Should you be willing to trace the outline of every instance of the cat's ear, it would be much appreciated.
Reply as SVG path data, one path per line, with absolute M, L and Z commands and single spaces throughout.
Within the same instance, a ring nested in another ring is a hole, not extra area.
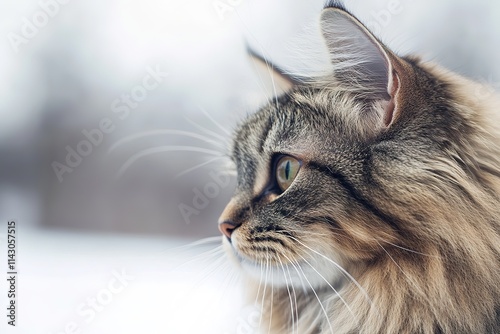
M 394 65 L 397 57 L 389 50 L 356 18 L 351 14 L 337 1 L 331 1 L 323 11 L 321 15 L 321 30 L 329 51 L 335 79 L 348 88 L 358 93 L 366 100 L 379 103 L 382 107 L 377 117 L 386 128 L 391 124 L 397 115 L 397 96 L 399 92 L 400 82 L 398 72 Z
M 247 53 L 251 61 L 252 65 L 255 69 L 259 78 L 259 82 L 263 87 L 268 97 L 275 97 L 289 91 L 298 83 L 298 79 L 287 73 L 282 69 L 269 61 L 249 47 L 247 45 Z

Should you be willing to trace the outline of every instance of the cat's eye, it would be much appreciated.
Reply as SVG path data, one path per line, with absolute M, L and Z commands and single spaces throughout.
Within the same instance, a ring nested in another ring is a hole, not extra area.
M 301 165 L 299 161 L 293 157 L 289 156 L 281 156 L 277 162 L 276 167 L 276 181 L 281 191 L 284 191 L 290 187 L 297 175 Z

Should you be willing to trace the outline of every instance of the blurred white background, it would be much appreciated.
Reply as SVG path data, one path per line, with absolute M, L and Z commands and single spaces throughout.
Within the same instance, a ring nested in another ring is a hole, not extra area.
M 0 3 L 0 163 L 0 220 L 17 219 L 19 232 L 19 325 L 11 333 L 72 333 L 64 328 L 71 322 L 79 324 L 80 333 L 247 333 L 254 313 L 247 310 L 238 316 L 240 300 L 235 277 L 215 252 L 178 269 L 178 265 L 203 250 L 171 249 L 200 238 L 218 235 L 216 220 L 234 189 L 234 179 L 226 176 L 222 158 L 231 133 L 239 121 L 267 100 L 245 52 L 245 42 L 288 71 L 314 71 L 324 58 L 317 22 L 324 1 L 204 0 L 179 1 L 5 0 Z M 344 4 L 399 54 L 415 53 L 475 79 L 500 87 L 500 69 L 497 62 L 500 52 L 500 3 L 493 1 L 346 0 Z M 90 321 L 78 313 L 79 307 L 107 287 L 114 273 L 123 269 L 135 278 Z M 69 158 L 73 168 L 66 161 L 69 151 L 79 149 L 84 155 Z M 7 285 L 1 280 L 0 291 L 2 306 Z M 5 245 L 5 228 L 0 226 L 0 245 Z M 7 327 L 2 319 L 1 332 Z

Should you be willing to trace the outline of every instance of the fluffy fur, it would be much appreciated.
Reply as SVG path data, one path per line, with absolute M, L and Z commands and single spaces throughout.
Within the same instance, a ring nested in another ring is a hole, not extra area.
M 237 191 L 220 219 L 237 226 L 230 239 L 224 238 L 224 246 L 248 275 L 249 287 L 264 311 L 263 328 L 272 328 L 272 333 L 362 333 L 367 334 L 500 333 L 500 99 L 493 94 L 478 94 L 485 91 L 480 85 L 415 58 L 396 56 L 367 31 L 365 27 L 337 3 L 333 1 L 322 14 L 322 30 L 332 56 L 332 73 L 323 77 L 291 80 L 286 92 L 250 117 L 240 126 L 235 136 L 232 155 L 238 174 Z M 274 185 L 274 161 L 282 154 L 292 155 L 303 163 L 291 187 L 281 193 Z M 287 78 L 282 73 L 274 72 L 282 80 Z

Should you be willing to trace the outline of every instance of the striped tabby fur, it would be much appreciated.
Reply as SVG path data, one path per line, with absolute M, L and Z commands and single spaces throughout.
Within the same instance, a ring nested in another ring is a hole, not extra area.
M 493 94 L 477 94 L 485 90 L 478 84 L 413 57 L 399 57 L 389 50 L 338 2 L 330 2 L 321 15 L 322 32 L 331 55 L 332 72 L 322 77 L 293 79 L 275 68 L 275 82 L 285 82 L 284 93 L 243 122 L 235 135 L 232 156 L 238 171 L 238 187 L 221 218 L 238 226 L 223 244 L 249 278 L 249 291 L 258 292 L 264 310 L 263 333 L 270 327 L 272 333 L 411 334 L 450 333 L 500 333 L 500 99 Z M 281 194 L 273 190 L 273 162 L 279 154 L 291 155 L 303 163 L 291 187 Z

